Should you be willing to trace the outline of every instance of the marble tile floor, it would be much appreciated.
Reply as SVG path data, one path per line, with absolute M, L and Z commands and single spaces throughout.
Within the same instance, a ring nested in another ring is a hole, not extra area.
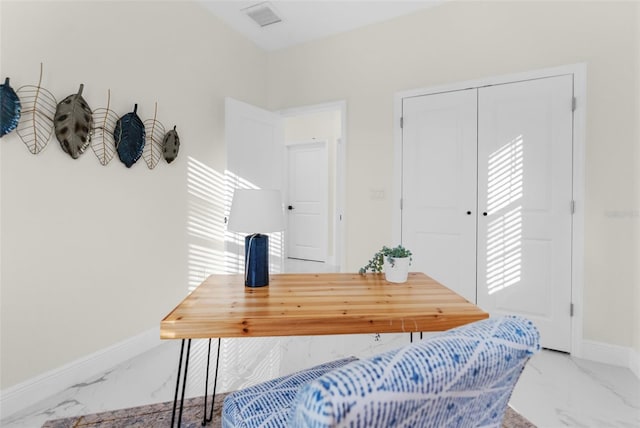
M 578 359 L 565 354 L 545 350 L 533 357 L 523 373 L 512 396 L 511 405 L 539 427 L 640 427 L 640 381 L 630 370 Z M 179 341 L 165 341 L 152 349 L 93 378 L 88 379 L 9 417 L 0 420 L 0 428 L 39 428 L 47 420 L 173 400 L 179 350 Z M 218 380 L 218 391 L 223 392 L 237 389 L 322 362 L 350 355 L 365 357 L 405 344 L 409 340 L 407 334 L 316 336 L 314 337 L 267 338 L 224 340 L 221 347 L 221 369 Z M 194 341 L 190 363 L 187 397 L 203 395 L 207 341 Z M 332 271 L 331 267 L 291 261 L 287 264 L 287 271 Z
M 550 351 L 543 351 L 530 361 L 520 379 L 512 397 L 511 405 L 539 427 L 640 427 L 640 382 L 629 370 L 574 358 L 567 355 Z M 47 420 L 171 400 L 174 392 L 176 364 L 179 350 L 178 343 L 166 342 L 143 354 L 115 367 L 100 376 L 74 386 L 0 422 L 0 426 L 6 428 L 38 428 Z M 188 395 L 193 396 L 203 394 L 203 373 L 199 371 L 190 376 Z M 225 385 L 227 376 L 221 374 L 219 391 L 228 391 L 232 385 Z M 226 364 L 223 351 L 222 368 Z M 263 380 L 255 378 L 246 383 Z

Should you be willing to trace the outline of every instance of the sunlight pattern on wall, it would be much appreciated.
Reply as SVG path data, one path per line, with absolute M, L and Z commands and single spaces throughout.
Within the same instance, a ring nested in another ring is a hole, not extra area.
M 235 188 L 256 188 L 258 187 L 228 171 L 222 174 L 193 157 L 187 159 L 187 213 L 186 230 L 188 237 L 188 292 L 192 291 L 211 274 L 240 273 L 244 271 L 244 235 L 227 231 L 226 222 Z M 221 347 L 221 364 L 225 369 L 221 372 L 217 391 L 225 391 L 241 388 L 279 375 L 281 352 L 276 339 L 249 339 L 223 340 Z M 189 394 L 198 396 L 203 393 L 206 363 L 208 352 L 208 340 L 194 340 L 192 345 L 189 372 Z M 282 257 L 282 233 L 270 234 L 270 268 L 272 273 L 280 272 Z M 212 364 L 215 364 L 215 355 L 217 348 L 217 340 L 213 340 L 211 348 Z M 212 382 L 213 376 L 211 372 L 209 376 Z
M 225 260 L 227 272 L 232 273 L 240 273 L 244 272 L 244 241 L 246 234 L 230 231 L 225 229 Z M 228 219 L 229 214 L 235 189 L 258 189 L 258 186 L 226 169 L 225 171 L 225 183 L 226 191 L 224 197 L 224 211 L 225 219 Z
M 226 272 L 224 248 L 225 230 L 224 218 L 225 180 L 223 175 L 193 157 L 189 157 L 187 163 L 187 180 L 188 200 L 187 223 L 186 228 L 188 236 L 188 291 L 193 291 L 209 274 Z
M 187 170 L 188 210 L 187 216 L 188 252 L 188 292 L 193 291 L 205 278 L 214 273 L 242 273 L 244 269 L 244 234 L 227 231 L 226 223 L 232 200 L 234 189 L 239 188 L 255 189 L 259 187 L 229 171 L 221 174 L 195 158 L 189 156 Z M 271 233 L 270 238 L 270 273 L 281 273 L 283 258 L 283 233 Z
M 242 273 L 244 270 L 244 240 L 247 233 L 236 233 L 225 229 L 225 239 L 227 243 L 225 255 L 227 272 L 234 273 Z M 269 269 L 270 273 L 278 273 L 282 272 L 283 260 L 284 236 L 282 231 L 275 233 L 269 233 Z M 259 189 L 260 187 L 228 170 L 226 170 L 225 175 L 227 191 L 225 195 L 225 206 L 224 211 L 227 218 L 230 211 L 233 194 L 235 189 Z
M 284 271 L 284 232 L 279 232 L 275 233 L 269 233 L 269 271 L 272 273 L 280 273 Z
M 490 155 L 488 163 L 488 184 L 487 207 L 489 218 L 493 217 L 489 223 L 487 231 L 486 274 L 487 284 L 489 295 L 518 283 L 521 279 L 522 259 L 522 205 L 521 200 L 523 196 L 523 135 L 516 138 Z

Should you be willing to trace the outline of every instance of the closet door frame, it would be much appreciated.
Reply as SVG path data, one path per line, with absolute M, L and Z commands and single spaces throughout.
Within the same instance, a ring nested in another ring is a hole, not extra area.
M 573 313 L 571 332 L 571 354 L 577 357 L 582 357 L 583 327 L 584 252 L 584 222 L 585 176 L 585 149 L 587 93 L 586 89 L 587 69 L 586 62 L 568 65 L 535 70 L 512 74 L 496 76 L 398 92 L 394 96 L 394 154 L 392 204 L 392 242 L 402 242 L 402 131 L 401 124 L 403 99 L 405 98 L 500 84 L 564 75 L 572 75 L 574 95 L 576 101 L 573 119 L 573 181 L 572 192 L 575 209 L 572 219 L 572 282 L 571 286 Z

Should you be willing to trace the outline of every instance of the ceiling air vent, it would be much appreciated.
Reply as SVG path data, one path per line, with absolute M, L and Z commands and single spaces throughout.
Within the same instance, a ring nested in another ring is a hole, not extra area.
M 246 8 L 241 10 L 260 26 L 263 27 L 277 23 L 283 21 L 276 13 L 272 5 L 268 2 L 262 2 Z

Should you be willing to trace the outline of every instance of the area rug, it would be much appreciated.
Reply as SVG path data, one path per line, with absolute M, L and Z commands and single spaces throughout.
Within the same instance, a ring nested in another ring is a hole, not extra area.
M 45 422 L 42 428 L 154 428 L 162 428 L 170 426 L 172 414 L 173 402 L 160 403 L 99 413 L 55 420 Z M 203 397 L 185 400 L 181 427 L 186 428 L 192 428 L 201 427 L 203 407 Z M 501 428 L 536 428 L 533 424 L 512 409 L 508 408 Z M 213 420 L 208 426 L 216 428 L 221 427 L 221 414 L 222 402 L 227 394 L 220 394 L 216 396 Z

